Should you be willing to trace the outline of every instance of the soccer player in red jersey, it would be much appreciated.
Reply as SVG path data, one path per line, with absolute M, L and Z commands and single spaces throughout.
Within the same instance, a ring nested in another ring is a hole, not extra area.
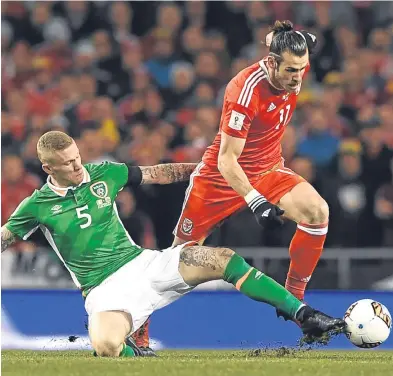
M 175 237 L 174 244 L 179 244 L 192 240 L 202 243 L 205 239 L 221 222 L 246 205 L 253 211 L 259 224 L 265 226 L 269 221 L 282 222 L 281 215 L 285 213 L 285 217 L 297 222 L 298 226 L 289 248 L 291 262 L 286 282 L 286 288 L 298 298 L 303 299 L 306 286 L 321 255 L 328 228 L 329 209 L 327 204 L 312 186 L 300 176 L 284 166 L 280 143 L 287 125 L 290 121 L 295 108 L 305 72 L 309 69 L 309 53 L 316 44 L 315 36 L 304 31 L 294 31 L 291 21 L 276 22 L 267 41 L 270 52 L 268 56 L 238 73 L 229 83 L 226 89 L 218 134 L 213 143 L 206 151 L 201 162 L 192 174 L 185 198 L 182 212 L 174 233 Z
M 295 109 L 304 74 L 309 68 L 309 54 L 316 45 L 316 37 L 304 31 L 295 31 L 290 21 L 276 21 L 271 33 L 267 37 L 266 42 L 269 47 L 269 55 L 238 73 L 227 85 L 218 133 L 212 145 L 208 147 L 202 159 L 191 176 L 180 217 L 174 232 L 175 237 L 173 245 L 178 245 L 192 240 L 202 244 L 209 234 L 226 219 L 234 213 L 248 205 L 253 212 L 259 224 L 264 227 L 270 223 L 282 223 L 282 215 L 296 222 L 297 229 L 289 248 L 291 262 L 285 286 L 296 297 L 303 300 L 306 286 L 316 266 L 321 255 L 328 228 L 329 209 L 327 204 L 314 188 L 303 178 L 284 166 L 281 148 L 281 139 Z

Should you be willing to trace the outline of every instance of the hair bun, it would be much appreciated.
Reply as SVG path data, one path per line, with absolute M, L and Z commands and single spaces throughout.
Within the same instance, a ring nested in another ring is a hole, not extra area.
M 282 32 L 292 31 L 294 29 L 293 26 L 292 22 L 288 20 L 282 21 L 277 21 L 279 20 L 275 21 L 272 31 L 274 32 L 274 34 Z

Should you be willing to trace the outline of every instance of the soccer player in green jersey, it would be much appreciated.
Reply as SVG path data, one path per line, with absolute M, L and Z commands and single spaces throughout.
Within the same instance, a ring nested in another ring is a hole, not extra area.
M 45 134 L 38 140 L 37 151 L 43 168 L 49 176 L 46 184 L 21 203 L 1 230 L 2 251 L 18 239 L 26 239 L 39 227 L 56 253 L 70 273 L 73 280 L 85 296 L 85 307 L 89 317 L 89 333 L 93 348 L 98 356 L 136 356 L 145 354 L 127 340 L 128 336 L 142 326 L 152 313 L 176 300 L 199 284 L 211 280 L 223 279 L 231 283 L 240 291 L 252 299 L 270 304 L 297 320 L 304 333 L 309 336 L 318 336 L 332 330 L 341 331 L 344 327 L 344 320 L 332 318 L 305 305 L 272 279 L 247 264 L 244 259 L 230 249 L 206 247 L 188 243 L 161 251 L 144 249 L 137 245 L 128 234 L 119 218 L 115 202 L 118 192 L 126 185 L 136 186 L 149 183 L 166 184 L 187 179 L 194 168 L 195 164 L 165 164 L 147 167 L 130 166 L 123 163 L 82 164 L 78 148 L 73 139 L 64 133 L 52 131 Z

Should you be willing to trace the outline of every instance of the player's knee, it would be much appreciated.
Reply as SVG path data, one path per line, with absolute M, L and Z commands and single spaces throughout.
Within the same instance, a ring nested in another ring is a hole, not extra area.
M 224 272 L 230 260 L 235 253 L 232 249 L 228 248 L 218 248 L 217 251 L 217 263 L 221 270 Z
M 111 337 L 102 337 L 92 342 L 93 347 L 99 357 L 117 357 L 119 356 L 122 349 L 122 347 L 123 343 L 115 338 Z
M 329 218 L 329 207 L 325 200 L 320 197 L 314 199 L 310 199 L 307 204 L 305 212 L 305 221 L 310 224 L 320 224 L 328 222 Z

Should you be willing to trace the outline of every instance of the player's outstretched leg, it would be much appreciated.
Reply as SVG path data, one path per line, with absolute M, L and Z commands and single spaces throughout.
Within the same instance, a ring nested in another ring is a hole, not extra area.
M 309 336 L 319 337 L 325 333 L 335 331 L 341 331 L 345 325 L 344 321 L 340 319 L 335 319 L 328 316 L 305 305 L 281 285 L 260 271 L 252 267 L 240 256 L 230 249 L 226 248 L 216 248 L 200 246 L 190 246 L 183 249 L 180 255 L 180 259 L 179 270 L 185 282 L 190 285 L 196 285 L 211 280 L 222 279 L 232 284 L 242 293 L 254 300 L 272 305 L 283 312 L 291 318 L 298 321 L 303 332 Z

